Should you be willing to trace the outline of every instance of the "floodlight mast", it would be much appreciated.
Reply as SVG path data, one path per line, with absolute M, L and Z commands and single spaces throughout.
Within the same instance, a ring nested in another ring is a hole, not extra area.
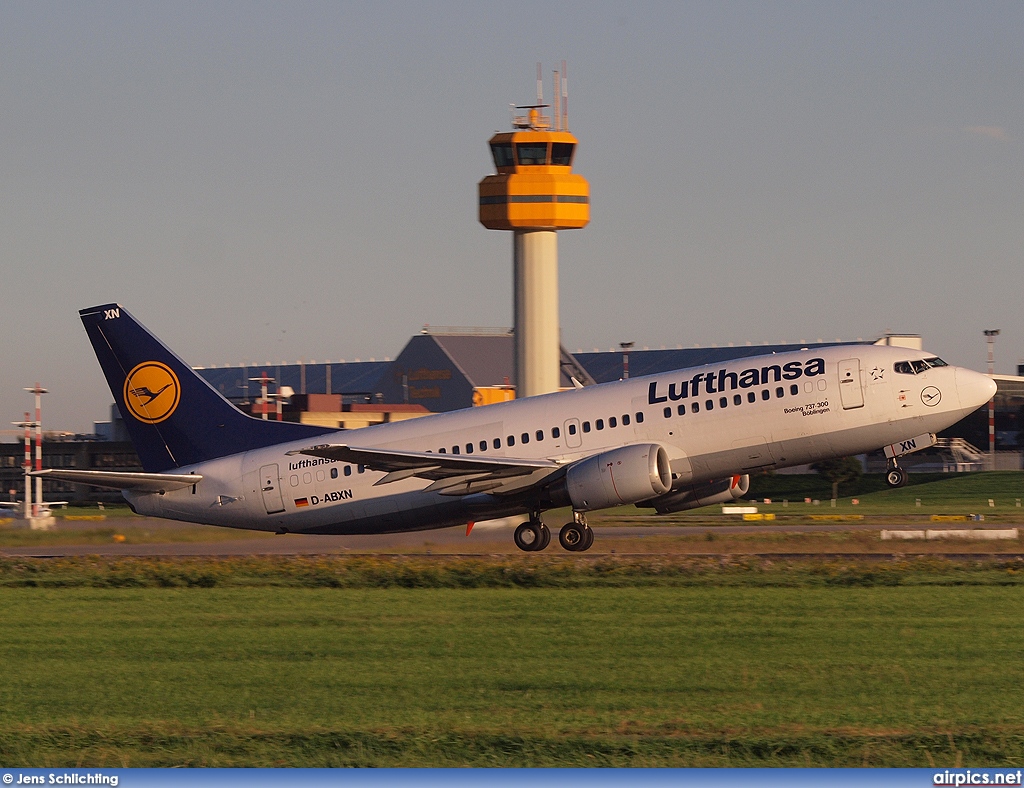
M 41 419 L 41 395 L 49 392 L 36 381 L 35 387 L 24 388 L 35 395 L 35 428 L 36 450 L 36 471 L 42 471 L 42 442 Z M 32 517 L 41 517 L 43 497 L 41 476 L 36 476 L 36 499 L 32 506 Z
M 996 470 L 995 423 L 994 395 L 988 404 L 989 461 L 989 470 Z M 994 378 L 994 348 L 995 338 L 1000 334 L 1000 330 L 996 329 L 990 329 L 983 332 L 986 338 L 988 350 L 988 372 L 989 376 Z

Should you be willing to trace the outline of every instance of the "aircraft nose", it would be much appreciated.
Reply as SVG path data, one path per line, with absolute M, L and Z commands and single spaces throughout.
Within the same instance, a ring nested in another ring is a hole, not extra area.
M 995 381 L 983 374 L 963 368 L 956 368 L 956 383 L 959 400 L 965 415 L 973 412 L 992 399 L 996 392 L 997 387 Z

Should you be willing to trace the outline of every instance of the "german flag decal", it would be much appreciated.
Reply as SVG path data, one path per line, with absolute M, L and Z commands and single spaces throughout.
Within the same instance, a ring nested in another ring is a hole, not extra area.
M 298 508 L 305 507 L 309 505 L 308 498 L 304 498 L 294 499 L 294 505 Z

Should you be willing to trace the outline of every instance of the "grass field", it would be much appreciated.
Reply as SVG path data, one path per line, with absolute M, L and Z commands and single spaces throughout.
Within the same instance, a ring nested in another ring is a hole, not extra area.
M 574 561 L 547 562 L 570 569 L 541 576 L 531 589 L 528 567 L 505 588 L 496 587 L 509 561 L 487 576 L 487 562 L 474 563 L 482 583 L 467 583 L 466 562 L 352 562 L 362 580 L 341 588 L 287 587 L 297 565 L 322 572 L 302 575 L 314 587 L 331 565 L 296 559 L 243 559 L 234 578 L 250 578 L 249 587 L 230 587 L 224 572 L 191 588 L 101 587 L 102 562 L 82 559 L 52 574 L 62 587 L 0 587 L 4 624 L 0 641 L 0 760 L 5 765 L 634 765 L 1019 765 L 1024 759 L 1022 585 L 1019 564 L 898 566 L 896 582 L 876 569 L 838 564 L 822 574 L 820 563 L 724 567 L 718 562 L 685 565 L 677 583 L 642 585 L 659 573 L 654 564 L 608 588 L 599 584 L 615 567 L 587 570 Z M 124 579 L 172 562 L 107 561 L 107 576 Z M 14 584 L 32 562 L 5 562 L 0 576 Z M 442 584 L 445 570 L 466 588 L 396 587 Z M 567 589 L 573 570 L 591 579 Z
M 815 515 L 850 514 L 893 520 L 921 518 L 926 519 L 932 515 L 960 515 L 979 514 L 994 522 L 1024 522 L 1024 472 L 1014 471 L 961 474 L 910 474 L 908 485 L 898 489 L 887 488 L 882 474 L 868 474 L 853 482 L 841 485 L 835 509 L 830 506 L 831 484 L 817 474 L 753 476 L 746 500 L 757 505 L 761 512 L 770 512 L 787 521 L 808 521 Z M 590 517 L 591 524 L 665 525 L 722 522 L 721 508 L 717 505 L 664 516 L 654 515 L 651 510 L 624 507 L 593 513 Z M 770 505 L 762 503 L 765 498 L 771 499 Z

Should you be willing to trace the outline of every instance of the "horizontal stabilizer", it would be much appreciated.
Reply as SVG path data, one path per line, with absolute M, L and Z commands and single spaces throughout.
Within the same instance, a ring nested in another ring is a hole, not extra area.
M 202 474 L 183 474 L 97 471 L 62 469 L 45 469 L 29 474 L 33 476 L 39 476 L 74 483 L 121 490 L 133 490 L 141 492 L 160 493 L 192 486 L 202 480 Z

